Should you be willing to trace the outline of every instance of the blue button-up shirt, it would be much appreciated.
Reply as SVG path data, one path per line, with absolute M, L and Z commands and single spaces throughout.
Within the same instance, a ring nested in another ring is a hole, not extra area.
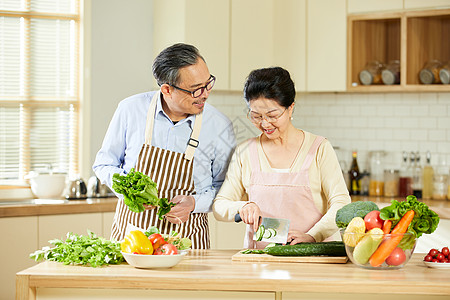
M 112 177 L 114 173 L 126 174 L 131 168 L 135 167 L 139 153 L 145 140 L 145 133 L 147 114 L 153 95 L 160 91 L 153 91 L 139 94 L 126 98 L 120 102 L 107 131 L 101 148 L 97 154 L 93 167 L 94 172 L 101 182 L 112 188 Z M 194 185 L 196 193 L 194 197 L 196 201 L 194 212 L 210 212 L 212 202 L 224 180 L 230 158 L 236 144 L 232 123 L 225 115 L 209 104 L 205 102 L 202 124 L 199 139 L 199 144 L 194 153 L 193 169 Z M 194 114 L 174 124 L 163 110 L 160 99 L 158 97 L 151 145 L 176 152 L 184 153 L 193 128 Z

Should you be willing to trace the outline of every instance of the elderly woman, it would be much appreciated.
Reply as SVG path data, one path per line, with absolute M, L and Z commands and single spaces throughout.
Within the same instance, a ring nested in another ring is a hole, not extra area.
M 245 141 L 236 148 L 229 166 L 225 180 L 212 206 L 215 218 L 222 221 L 232 221 L 238 212 L 242 220 L 248 225 L 244 243 L 244 248 L 263 248 L 267 243 L 253 241 L 253 232 L 257 230 L 260 216 L 266 217 L 290 219 L 290 230 L 287 243 L 293 244 L 304 242 L 321 242 L 338 231 L 335 221 L 336 211 L 351 201 L 336 155 L 329 141 L 324 138 L 294 127 L 292 117 L 295 104 L 295 88 L 289 72 L 279 67 L 254 70 L 249 74 L 244 89 L 244 96 L 249 108 L 248 118 L 262 133 L 257 137 Z

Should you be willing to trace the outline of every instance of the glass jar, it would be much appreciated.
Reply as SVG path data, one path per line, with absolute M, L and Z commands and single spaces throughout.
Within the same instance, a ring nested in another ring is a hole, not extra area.
M 436 200 L 446 200 L 448 191 L 449 168 L 446 162 L 445 155 L 439 155 L 438 158 L 438 163 L 435 169 L 435 172 L 433 178 L 433 196 L 432 198 Z
M 384 171 L 384 196 L 387 197 L 394 197 L 398 196 L 399 186 L 399 170 L 389 169 L 388 169 Z
M 422 70 L 420 71 L 419 76 L 420 82 L 423 84 L 434 84 L 441 83 L 440 77 L 439 73 L 442 67 L 442 63 L 438 60 L 431 60 L 425 64 Z
M 389 62 L 383 70 L 382 69 L 381 75 L 383 83 L 387 85 L 398 84 L 400 83 L 400 61 L 398 60 L 394 60 Z
M 375 151 L 371 152 L 370 163 L 370 177 L 369 192 L 369 196 L 384 196 L 384 165 L 383 161 L 384 151 Z
M 449 61 L 445 63 L 444 63 L 442 67 L 439 72 L 440 79 L 443 84 L 449 84 L 450 82 L 450 61 Z
M 384 67 L 384 66 L 381 62 L 377 61 L 373 61 L 368 63 L 367 63 L 363 70 L 359 73 L 359 77 L 361 84 L 366 85 L 379 84 L 383 83 L 382 82 L 381 72 Z

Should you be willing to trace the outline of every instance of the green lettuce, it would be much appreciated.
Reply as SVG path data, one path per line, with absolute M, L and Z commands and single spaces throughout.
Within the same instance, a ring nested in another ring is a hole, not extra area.
M 158 211 L 157 212 L 159 219 L 163 219 L 163 216 L 168 213 L 175 204 L 176 203 L 169 202 L 167 198 L 158 198 L 158 192 L 156 183 L 152 181 L 150 177 L 140 172 L 135 171 L 133 167 L 127 175 L 121 175 L 118 173 L 114 174 L 112 180 L 113 182 L 112 187 L 114 191 L 124 196 L 124 202 L 131 211 L 138 213 L 146 211 L 144 205 L 150 205 L 158 207 Z
M 408 195 L 405 201 L 392 200 L 390 206 L 385 207 L 380 210 L 380 218 L 384 220 L 391 220 L 393 228 L 395 226 L 407 211 L 412 210 L 415 212 L 414 217 L 408 228 L 407 232 L 412 233 L 413 237 L 408 239 L 406 237 L 401 241 L 400 246 L 404 249 L 410 249 L 412 244 L 414 243 L 414 237 L 418 238 L 424 234 L 432 234 L 436 229 L 440 220 L 438 214 L 431 210 L 425 203 L 418 201 L 416 197 L 412 195 Z

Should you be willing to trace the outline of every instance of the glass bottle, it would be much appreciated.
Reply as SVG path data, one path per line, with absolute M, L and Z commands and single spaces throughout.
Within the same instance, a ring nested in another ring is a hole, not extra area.
M 370 173 L 366 170 L 364 170 L 362 174 L 361 172 L 360 179 L 361 177 L 360 183 L 361 181 L 361 190 L 360 195 L 364 195 L 367 196 L 369 195 L 370 187 L 370 183 L 371 177 Z
M 350 187 L 350 191 L 349 191 L 351 195 L 360 195 L 361 191 L 361 176 L 358 165 L 357 160 L 357 151 L 353 151 L 352 154 L 352 161 L 351 166 L 349 171 Z
M 422 169 L 420 161 L 420 154 L 421 153 L 417 152 L 415 154 L 415 158 L 412 170 L 412 175 L 413 173 L 412 179 L 412 183 L 413 195 L 418 199 L 422 199 L 422 190 L 423 186 L 422 177 Z
M 422 184 L 423 182 L 422 197 L 424 199 L 431 199 L 433 194 L 433 179 L 434 171 L 432 166 L 431 165 L 431 155 L 430 151 L 427 151 L 426 158 L 426 163 L 423 169 Z
M 410 166 L 408 162 L 408 154 L 404 150 L 403 154 L 403 158 L 401 167 L 400 171 L 399 186 L 399 193 L 398 193 L 400 197 L 405 197 L 412 194 L 411 177 Z
M 440 69 L 439 73 L 440 79 L 443 84 L 450 84 L 450 61 L 449 61 L 445 63 L 444 63 L 443 67 Z
M 382 196 L 384 193 L 384 174 L 383 172 L 384 168 L 382 158 L 385 152 L 381 151 L 375 151 L 371 153 L 370 166 L 370 175 L 369 196 Z

